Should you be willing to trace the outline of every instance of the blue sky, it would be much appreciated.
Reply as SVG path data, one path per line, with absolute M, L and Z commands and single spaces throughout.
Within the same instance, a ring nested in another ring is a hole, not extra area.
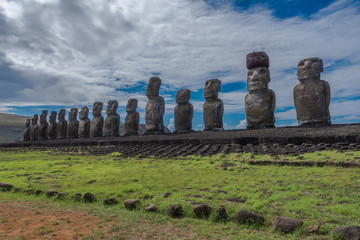
M 254 51 L 264 51 L 269 55 L 271 79 L 269 86 L 276 93 L 276 126 L 297 125 L 292 93 L 298 82 L 296 74 L 297 63 L 303 58 L 318 57 L 323 59 L 325 69 L 321 78 L 329 82 L 332 96 L 330 108 L 333 123 L 360 122 L 360 26 L 360 2 L 352 0 L 313 1 L 305 0 L 256 1 L 236 0 L 113 0 L 109 1 L 91 0 L 0 0 L 0 112 L 12 113 L 29 116 L 41 113 L 41 109 L 56 110 L 66 108 L 87 106 L 91 109 L 93 101 L 119 100 L 121 121 L 125 119 L 125 106 L 129 98 L 137 98 L 139 102 L 140 122 L 144 124 L 144 109 L 147 101 L 145 91 L 148 79 L 153 75 L 158 75 L 162 80 L 161 94 L 166 102 L 165 125 L 173 130 L 173 112 L 176 92 L 182 88 L 189 88 L 192 92 L 191 100 L 195 109 L 193 127 L 198 130 L 203 129 L 202 107 L 203 103 L 203 89 L 206 79 L 219 78 L 222 82 L 220 97 L 225 103 L 224 123 L 227 130 L 246 127 L 244 99 L 247 92 L 246 85 L 247 72 L 245 58 L 248 53 Z

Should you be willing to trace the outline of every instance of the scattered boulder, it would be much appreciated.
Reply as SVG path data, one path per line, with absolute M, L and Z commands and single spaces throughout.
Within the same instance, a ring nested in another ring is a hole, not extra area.
M 226 207 L 221 206 L 223 207 L 218 208 L 216 212 L 217 214 L 217 220 L 225 220 L 229 218 L 227 217 L 229 217 L 225 208 Z
M 118 201 L 114 198 L 108 198 L 104 200 L 103 204 L 106 205 L 114 205 L 118 204 Z
M 75 201 L 80 201 L 82 194 L 81 193 L 76 193 L 76 195 L 75 193 L 73 197 Z
M 59 193 L 55 190 L 47 190 L 46 192 L 46 196 L 50 197 L 53 196 L 57 195 Z
M 10 191 L 13 187 L 13 185 L 11 184 L 0 182 L 0 191 Z
M 36 190 L 35 193 L 35 195 L 39 195 L 44 193 L 44 191 L 42 190 Z
M 292 232 L 303 225 L 303 221 L 294 218 L 290 218 L 278 216 L 273 219 L 272 224 L 275 229 L 275 230 L 279 230 L 285 233 L 290 233 Z
M 63 199 L 68 196 L 69 196 L 69 194 L 65 192 L 62 192 L 58 193 L 57 199 Z
M 334 233 L 341 236 L 342 237 L 347 240 L 359 240 L 360 238 L 360 227 L 356 226 L 348 226 L 346 227 L 340 227 L 333 230 Z
M 136 199 L 128 199 L 124 201 L 124 204 L 127 209 L 132 210 L 136 208 L 137 204 L 141 203 L 140 202 L 140 200 Z
M 146 212 L 147 211 L 150 212 L 155 212 L 159 209 L 158 208 L 155 204 L 151 203 L 149 204 L 145 207 Z
M 95 201 L 95 196 L 92 194 L 88 192 L 86 193 L 85 193 L 83 197 L 85 202 L 87 203 L 91 203 Z
M 251 212 L 247 210 L 241 210 L 237 213 L 236 217 L 237 221 L 241 224 L 263 224 L 265 220 L 264 217 L 257 213 Z
M 180 205 L 176 204 L 174 204 L 170 205 L 167 209 L 167 214 L 171 217 L 178 217 L 182 216 L 183 213 L 182 208 Z
M 210 216 L 212 208 L 209 206 L 205 204 L 198 204 L 193 208 L 193 212 L 197 218 L 208 218 Z

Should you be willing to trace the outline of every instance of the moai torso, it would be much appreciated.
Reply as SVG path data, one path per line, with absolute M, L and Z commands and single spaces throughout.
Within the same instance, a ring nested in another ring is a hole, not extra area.
M 174 109 L 175 127 L 175 132 L 188 132 L 192 131 L 193 106 L 189 101 L 190 97 L 191 97 L 191 93 L 189 89 L 182 89 L 177 92 L 176 99 L 177 105 Z
M 57 112 L 53 111 L 52 111 L 49 117 L 49 122 L 48 135 L 49 139 L 53 139 L 57 138 L 57 121 L 56 123 Z
M 330 120 L 329 106 L 330 102 L 330 86 L 326 81 L 320 80 L 320 74 L 323 70 L 322 62 L 321 59 L 315 58 L 301 60 L 298 66 L 298 76 L 300 83 L 294 89 L 294 100 L 297 116 L 299 126 L 318 125 L 330 125 L 331 121 Z
M 90 121 L 88 117 L 89 110 L 86 106 L 82 107 L 79 113 L 79 117 L 80 121 L 79 123 L 78 134 L 80 138 L 89 138 L 90 136 Z
M 39 133 L 38 120 L 38 116 L 36 113 L 31 120 L 31 126 L 32 124 L 30 138 L 32 141 L 40 139 L 39 138 Z
M 67 121 L 65 119 L 66 110 L 65 109 L 61 109 L 58 115 L 57 132 L 57 138 L 61 139 L 65 139 L 67 135 Z
M 48 111 L 47 110 L 43 110 L 39 120 L 40 124 L 39 129 L 39 140 L 43 140 L 48 139 L 48 130 L 47 115 Z
M 93 108 L 93 117 L 91 123 L 91 136 L 94 137 L 101 137 L 103 136 L 103 132 L 104 118 L 102 115 L 103 103 L 101 102 L 95 102 Z
M 79 122 L 77 119 L 78 108 L 71 108 L 68 119 L 69 119 L 67 129 L 67 133 L 69 138 L 78 138 L 78 134 Z
M 129 135 L 138 134 L 139 124 L 139 120 L 140 116 L 138 112 L 136 111 L 137 105 L 137 99 L 129 99 L 126 110 L 127 112 L 127 114 L 125 120 L 125 135 Z
M 223 130 L 223 121 L 222 119 L 224 111 L 224 105 L 222 100 L 218 98 L 218 92 L 220 91 L 221 81 L 217 79 L 211 79 L 206 81 L 205 86 L 204 92 L 204 96 L 206 100 L 203 106 L 203 115 L 205 128 L 204 129 L 205 131 L 212 130 Z
M 164 99 L 160 96 L 159 95 L 159 91 L 161 83 L 161 79 L 157 77 L 154 77 L 150 78 L 149 83 L 147 87 L 146 94 L 148 98 L 148 100 L 145 111 L 145 120 L 146 134 L 156 134 L 163 133 L 164 131 L 163 118 L 165 111 L 165 103 Z
M 31 130 L 30 123 L 30 119 L 27 119 L 25 125 L 25 127 L 23 135 L 23 141 L 30 141 L 31 137 L 30 139 Z
M 112 136 L 114 137 L 119 136 L 120 115 L 116 113 L 118 106 L 118 102 L 115 100 L 108 101 L 107 111 L 106 109 L 107 116 L 105 120 L 105 136 Z

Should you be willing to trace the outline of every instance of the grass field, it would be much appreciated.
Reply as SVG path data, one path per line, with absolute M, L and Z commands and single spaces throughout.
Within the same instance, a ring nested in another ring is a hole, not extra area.
M 105 156 L 86 156 L 72 155 L 56 152 L 18 152 L 14 151 L 0 152 L 0 182 L 6 182 L 23 189 L 54 189 L 60 192 L 67 192 L 71 196 L 77 193 L 92 192 L 98 201 L 90 205 L 75 201 L 69 197 L 63 200 L 51 200 L 54 204 L 92 211 L 99 215 L 115 215 L 123 218 L 142 219 L 155 224 L 176 224 L 184 229 L 191 226 L 193 233 L 206 239 L 334 239 L 331 230 L 337 227 L 353 225 L 360 225 L 359 201 L 360 197 L 360 168 L 322 167 L 299 167 L 268 165 L 264 166 L 248 165 L 247 160 L 279 160 L 299 161 L 303 160 L 322 161 L 359 162 L 360 152 L 319 152 L 304 154 L 299 157 L 240 154 L 218 155 L 210 157 L 192 156 L 173 159 L 141 158 L 123 158 L 118 152 Z M 304 221 L 304 226 L 290 235 L 275 231 L 271 225 L 272 218 L 277 216 L 294 217 Z M 237 212 L 243 209 L 254 211 L 266 218 L 264 226 L 239 225 L 234 218 Z M 0 201 L 23 200 L 38 202 L 49 202 L 46 196 L 27 195 L 22 192 L 0 192 Z M 109 197 L 116 197 L 120 201 L 131 198 L 141 199 L 141 206 L 136 211 L 129 211 L 121 204 L 109 208 L 103 205 L 103 200 Z M 214 209 L 209 219 L 195 220 L 192 209 L 195 203 L 207 203 Z M 166 215 L 166 208 L 174 202 L 183 206 L 185 218 L 173 220 Z M 217 222 L 215 210 L 221 206 L 225 206 L 230 218 L 227 222 Z M 147 213 L 142 209 L 149 203 L 155 203 L 161 210 L 157 213 Z M 317 224 L 320 228 L 317 233 L 308 233 L 307 227 Z

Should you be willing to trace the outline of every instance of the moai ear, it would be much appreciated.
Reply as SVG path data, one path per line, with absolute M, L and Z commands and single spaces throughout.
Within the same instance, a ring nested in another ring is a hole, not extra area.
M 322 59 L 318 59 L 320 60 L 320 72 L 323 72 L 324 71 L 323 67 L 323 63 Z

